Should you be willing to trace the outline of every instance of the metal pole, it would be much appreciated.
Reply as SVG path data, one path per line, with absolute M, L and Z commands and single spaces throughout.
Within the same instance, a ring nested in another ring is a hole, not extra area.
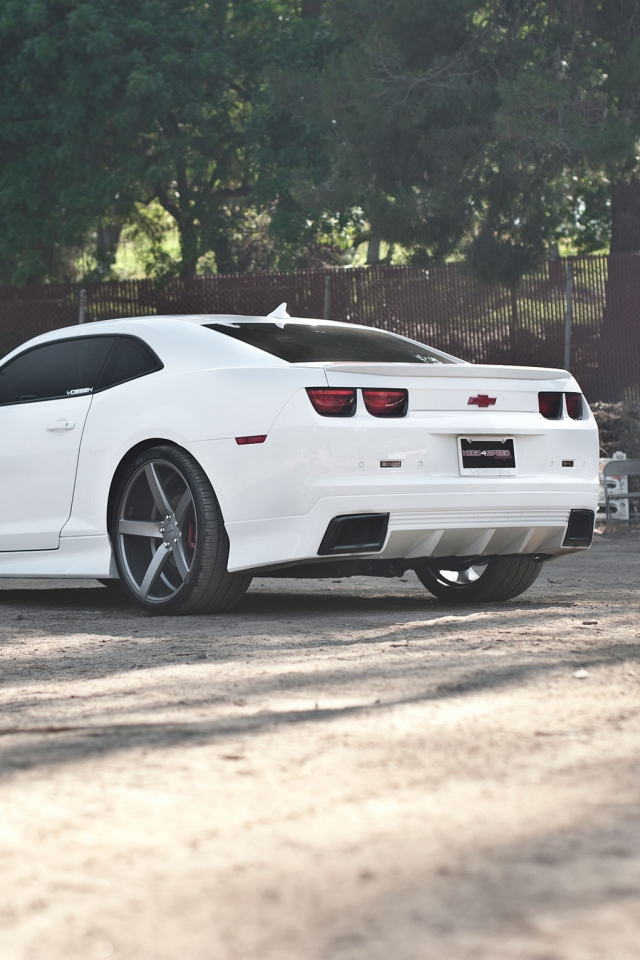
M 323 319 L 330 319 L 331 309 L 331 275 L 329 274 L 324 277 L 324 302 Z
M 78 324 L 84 324 L 86 321 L 87 294 L 85 289 L 81 289 L 79 296 L 79 305 Z
M 571 360 L 571 343 L 572 321 L 572 305 L 573 293 L 574 271 L 572 261 L 568 259 L 566 263 L 566 301 L 564 331 L 564 368 L 569 371 Z

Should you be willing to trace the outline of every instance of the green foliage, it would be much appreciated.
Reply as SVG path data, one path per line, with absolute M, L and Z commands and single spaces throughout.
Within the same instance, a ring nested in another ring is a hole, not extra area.
M 548 0 L 505 0 L 501 2 L 470 0 L 332 0 L 331 15 L 342 32 L 343 46 L 323 79 L 328 114 L 334 118 L 338 139 L 329 185 L 343 203 L 356 202 L 363 208 L 375 235 L 410 249 L 415 260 L 441 260 L 462 249 L 476 274 L 512 285 L 543 256 L 551 243 L 563 237 L 582 250 L 601 249 L 611 232 L 611 184 L 636 175 L 640 123 L 640 29 L 635 0 Z
M 606 177 L 594 171 L 582 176 L 575 174 L 568 185 L 567 194 L 567 212 L 560 233 L 563 240 L 570 245 L 572 252 L 578 254 L 586 254 L 607 253 L 611 242 L 611 184 Z
M 131 225 L 138 239 L 146 235 L 147 271 L 155 273 L 176 268 L 162 247 L 157 216 L 143 214 L 143 205 L 159 203 L 179 230 L 181 275 L 195 275 L 199 259 L 207 254 L 216 271 L 235 271 L 256 260 L 246 253 L 255 226 L 266 210 L 272 210 L 276 238 L 281 222 L 296 243 L 319 242 L 326 225 L 320 224 L 312 238 L 303 211 L 289 195 L 287 174 L 295 144 L 305 141 L 306 130 L 289 110 L 275 107 L 265 79 L 292 50 L 300 63 L 311 50 L 310 62 L 322 57 L 323 37 L 312 24 L 293 29 L 297 6 L 287 0 L 49 0 L 0 0 L 0 147 L 3 159 L 0 175 L 0 253 L 6 276 L 17 282 L 60 276 L 55 253 L 82 245 L 102 221 Z M 108 255 L 95 268 L 104 275 L 111 266 Z M 286 220 L 293 217 L 302 222 L 297 231 Z M 306 159 L 297 154 L 297 166 Z
M 114 274 L 121 278 L 145 276 L 156 280 L 179 274 L 181 266 L 180 238 L 176 223 L 156 199 L 147 204 L 137 203 L 130 214 L 127 223 L 121 233 L 119 246 L 113 267 Z
M 640 129 L 640 23 L 635 0 L 324 0 L 67 0 L 0 0 L 0 283 L 76 278 L 79 253 L 86 276 L 98 279 L 133 269 L 150 276 L 283 269 L 344 263 L 367 241 L 407 260 L 426 263 L 464 255 L 475 274 L 514 286 L 558 240 L 583 253 L 602 249 L 608 243 L 617 206 L 611 195 L 638 176 Z M 630 229 L 614 231 L 619 249 L 634 249 L 638 241 Z M 126 266 L 117 245 L 120 239 L 133 258 Z

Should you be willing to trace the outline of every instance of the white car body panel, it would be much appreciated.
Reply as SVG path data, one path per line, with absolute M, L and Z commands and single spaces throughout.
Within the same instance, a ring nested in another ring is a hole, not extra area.
M 108 502 L 116 470 L 132 449 L 161 442 L 180 446 L 201 463 L 218 498 L 230 541 L 229 571 L 254 571 L 316 561 L 323 536 L 333 517 L 363 513 L 389 513 L 388 531 L 382 549 L 368 556 L 382 560 L 522 554 L 561 556 L 577 549 L 563 544 L 570 510 L 597 510 L 598 486 L 598 430 L 585 402 L 585 419 L 546 420 L 538 411 L 538 391 L 580 392 L 570 373 L 554 369 L 484 366 L 468 364 L 290 363 L 203 326 L 206 322 L 260 321 L 265 318 L 207 317 L 136 317 L 46 333 L 13 352 L 2 363 L 31 346 L 67 337 L 124 332 L 149 344 L 165 368 L 86 397 L 0 407 L 6 442 L 0 484 L 19 506 L 15 516 L 0 516 L 0 576 L 103 577 L 116 575 L 106 527 Z M 410 397 L 407 417 L 385 420 L 370 416 L 360 401 L 354 417 L 334 419 L 317 415 L 308 398 L 306 387 L 407 388 Z M 516 470 L 461 473 L 459 437 L 515 439 Z M 46 432 L 44 424 L 59 418 L 75 419 L 76 428 L 60 435 Z M 45 474 L 53 481 L 53 504 L 33 502 Z M 498 399 L 488 410 L 468 405 L 471 397 L 485 394 Z M 239 447 L 235 437 L 266 435 L 266 442 Z M 19 490 L 21 475 L 32 479 Z M 37 442 L 26 439 L 41 428 Z M 399 467 L 382 467 L 388 461 L 401 463 Z
M 109 537 L 105 534 L 98 537 L 61 538 L 57 549 L 43 550 L 19 551 L 0 553 L 0 576 L 8 578 L 31 578 L 80 579 L 87 578 L 96 579 L 118 577 Z
M 0 516 L 0 551 L 29 550 L 48 550 L 58 548 L 61 528 L 70 515 L 78 457 L 84 424 L 91 402 L 91 395 L 0 407 L 0 435 L 3 441 L 2 466 L 0 473 L 0 501 L 5 507 Z

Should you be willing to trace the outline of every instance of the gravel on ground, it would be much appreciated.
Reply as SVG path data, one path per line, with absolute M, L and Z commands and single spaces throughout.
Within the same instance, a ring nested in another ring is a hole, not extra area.
M 3 960 L 470 960 L 638 960 L 640 935 L 640 531 L 599 533 L 592 551 L 545 565 L 538 582 L 521 598 L 499 605 L 457 607 L 431 599 L 412 574 L 399 580 L 255 581 L 245 601 L 233 615 L 155 619 L 135 610 L 121 594 L 88 581 L 0 581 L 0 955 Z

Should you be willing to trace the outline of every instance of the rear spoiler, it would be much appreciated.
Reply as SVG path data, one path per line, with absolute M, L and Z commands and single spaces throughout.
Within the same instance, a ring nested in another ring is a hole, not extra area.
M 573 376 L 566 370 L 551 368 L 473 364 L 466 363 L 452 364 L 409 363 L 333 362 L 324 364 L 314 364 L 315 369 L 320 366 L 328 373 L 343 373 L 373 376 L 433 378 L 484 378 L 530 380 L 569 380 Z M 296 364 L 296 366 L 306 366 L 306 364 Z

